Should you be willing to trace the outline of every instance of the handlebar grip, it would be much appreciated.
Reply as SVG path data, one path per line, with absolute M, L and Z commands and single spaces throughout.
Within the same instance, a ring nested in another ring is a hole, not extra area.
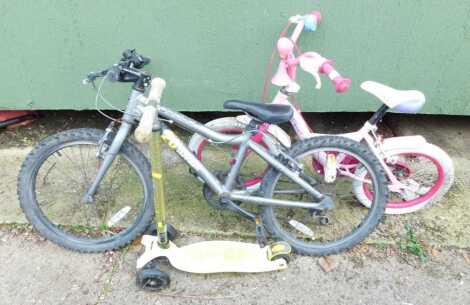
M 328 60 L 324 63 L 323 63 L 319 70 L 319 72 L 323 74 L 327 74 L 331 81 L 334 86 L 337 93 L 343 93 L 349 90 L 351 84 L 351 80 L 347 78 L 342 77 L 335 69 L 332 64 L 330 60 Z
M 322 19 L 321 13 L 318 11 L 314 11 L 309 14 L 303 16 L 302 18 L 304 22 L 304 31 L 309 32 L 313 32 L 316 30 Z
M 154 78 L 151 83 L 151 88 L 149 92 L 148 99 L 153 102 L 160 103 L 161 97 L 166 86 L 166 81 L 161 78 Z
M 142 58 L 142 62 L 143 66 L 144 66 L 150 63 L 151 61 L 152 60 L 148 57 L 146 57 L 142 55 L 140 57 Z

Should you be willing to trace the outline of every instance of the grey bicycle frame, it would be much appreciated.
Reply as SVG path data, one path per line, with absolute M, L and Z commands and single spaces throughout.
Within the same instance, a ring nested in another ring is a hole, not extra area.
M 331 198 L 319 192 L 310 184 L 268 152 L 259 144 L 252 140 L 253 131 L 247 130 L 241 135 L 230 135 L 217 132 L 190 118 L 180 113 L 163 106 L 158 106 L 158 125 L 157 132 L 161 133 L 162 137 L 169 145 L 195 172 L 221 199 L 241 201 L 261 205 L 291 207 L 305 208 L 322 210 L 331 207 L 332 203 Z M 305 202 L 276 199 L 252 196 L 240 191 L 234 190 L 236 179 L 244 162 L 244 157 L 248 149 L 252 150 L 274 168 L 285 175 L 300 186 L 318 202 Z M 173 122 L 179 126 L 202 135 L 210 140 L 226 144 L 239 145 L 239 149 L 236 155 L 234 163 L 229 172 L 224 184 L 209 170 L 203 164 L 172 131 L 165 123 L 160 121 L 159 117 Z M 123 117 L 122 123 L 104 157 L 101 165 L 94 180 L 83 199 L 86 202 L 91 203 L 100 183 L 119 151 L 124 141 L 128 137 L 132 127 L 137 123 L 135 117 L 139 117 L 138 102 L 141 92 L 132 91 L 129 102 Z

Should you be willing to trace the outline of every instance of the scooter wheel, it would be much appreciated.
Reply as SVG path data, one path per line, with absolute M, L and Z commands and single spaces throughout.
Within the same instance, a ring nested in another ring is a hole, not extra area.
M 170 278 L 168 274 L 156 268 L 146 269 L 145 268 L 138 271 L 136 277 L 136 283 L 138 287 L 144 290 L 153 291 L 159 291 L 164 289 L 169 286 L 170 282 Z
M 176 228 L 172 225 L 170 224 L 166 224 L 167 228 L 168 239 L 171 241 L 173 241 L 177 238 L 178 234 L 178 232 Z
M 269 245 L 268 252 L 268 258 L 271 262 L 272 261 L 282 258 L 288 263 L 289 263 L 291 258 L 290 256 L 292 251 L 291 247 L 288 243 L 281 241 L 280 242 L 276 242 Z

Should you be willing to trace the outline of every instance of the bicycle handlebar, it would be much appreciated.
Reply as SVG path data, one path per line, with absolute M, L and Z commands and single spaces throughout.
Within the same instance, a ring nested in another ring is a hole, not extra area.
M 125 82 L 134 82 L 143 73 L 137 70 L 140 69 L 151 62 L 151 59 L 142 55 L 137 53 L 134 49 L 126 49 L 122 54 L 120 61 L 116 64 L 110 67 L 98 72 L 92 72 L 88 73 L 86 77 L 83 81 L 83 84 L 93 83 L 96 79 L 108 75 L 110 80 L 114 81 Z
M 270 82 L 278 86 L 283 86 L 291 83 L 295 83 L 296 75 L 296 66 L 300 63 L 303 70 L 313 75 L 317 82 L 317 89 L 321 88 L 321 82 L 318 74 L 327 74 L 335 87 L 336 93 L 342 93 L 348 91 L 351 84 L 351 80 L 343 77 L 339 74 L 333 66 L 331 61 L 314 52 L 308 52 L 301 54 L 296 58 L 293 50 L 297 49 L 296 42 L 303 31 L 311 32 L 316 30 L 317 26 L 321 21 L 322 17 L 320 11 L 314 11 L 303 16 L 298 15 L 289 18 L 289 22 L 298 24 L 289 38 L 281 36 L 277 42 L 276 47 L 281 60 L 278 70 Z

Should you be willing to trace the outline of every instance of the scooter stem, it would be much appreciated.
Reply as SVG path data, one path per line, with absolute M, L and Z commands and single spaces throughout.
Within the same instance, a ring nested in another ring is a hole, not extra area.
M 155 217 L 155 222 L 157 227 L 158 237 L 158 242 L 161 247 L 167 248 L 169 245 L 166 225 L 165 198 L 165 188 L 164 184 L 165 170 L 163 162 L 161 142 L 161 130 L 152 134 L 151 147 L 150 151 L 152 176 L 154 185 L 154 193 Z

